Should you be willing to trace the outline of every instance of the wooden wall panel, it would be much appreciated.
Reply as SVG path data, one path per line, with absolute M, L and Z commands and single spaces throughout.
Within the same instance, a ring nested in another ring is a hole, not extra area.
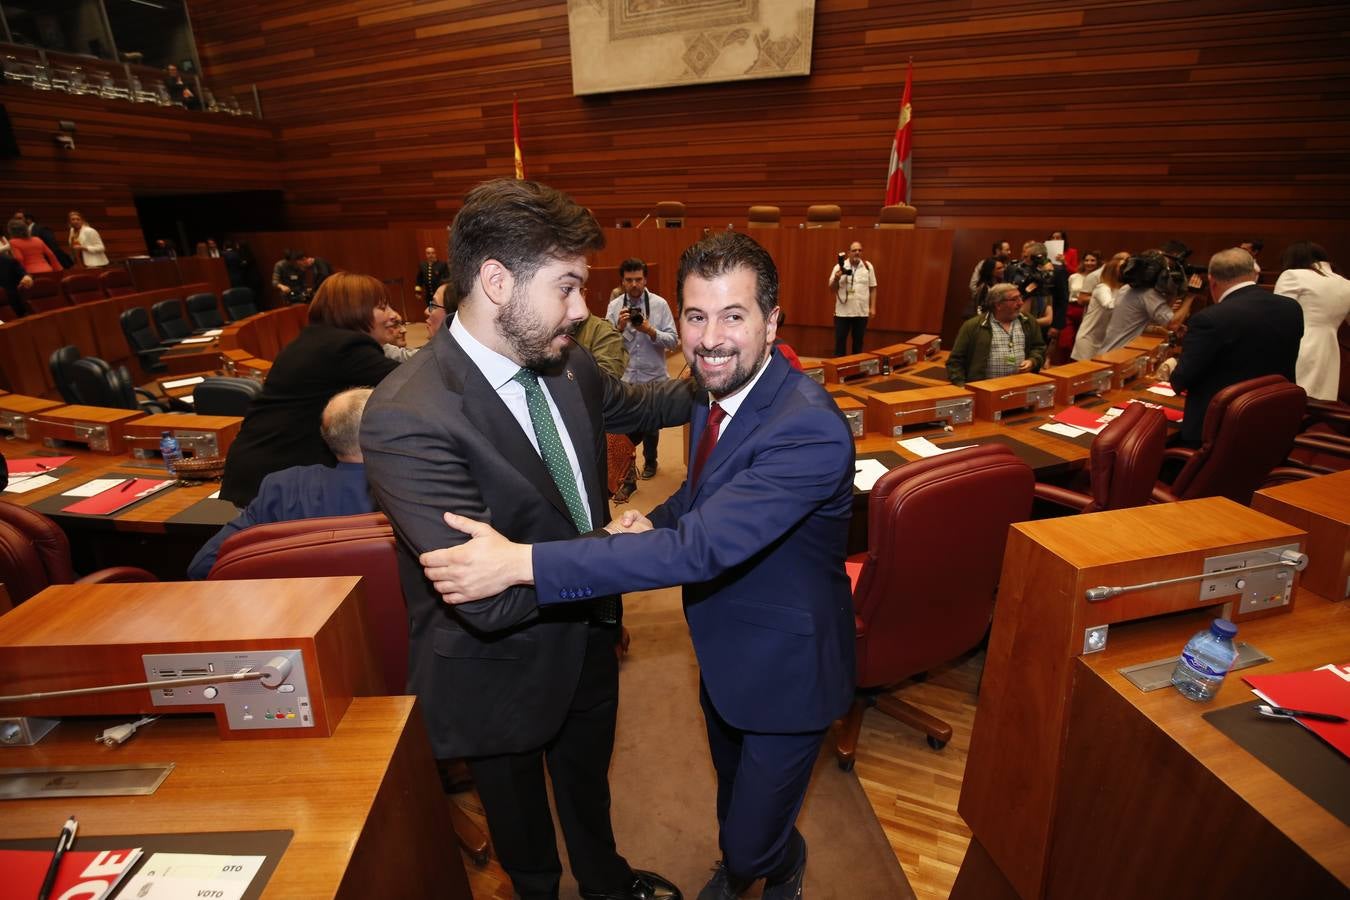
M 751 203 L 779 204 L 793 226 L 813 202 L 840 202 L 848 223 L 871 225 L 880 206 L 906 57 L 915 63 L 914 199 L 922 224 L 1046 231 L 1055 226 L 1147 229 L 1162 218 L 1172 227 L 1261 229 L 1272 222 L 1305 223 L 1319 236 L 1345 222 L 1350 191 L 1347 169 L 1350 123 L 1339 111 L 1350 92 L 1350 55 L 1344 4 L 1330 0 L 1205 0 L 1141 2 L 1027 0 L 1012 6 L 981 0 L 818 0 L 811 76 L 584 97 L 571 96 L 566 3 L 523 0 L 484 3 L 371 0 L 317 5 L 298 0 L 249 0 L 228 6 L 189 0 L 204 64 L 211 77 L 258 82 L 268 121 L 277 124 L 293 226 L 444 224 L 472 183 L 511 172 L 511 99 L 518 95 L 527 172 L 572 193 L 604 222 L 640 218 L 658 199 L 684 199 L 694 225 L 741 223 Z
M 279 190 L 282 185 L 272 127 L 256 120 L 49 92 L 39 93 L 10 82 L 0 82 L 0 101 L 8 111 L 22 155 L 17 159 L 0 161 L 0 178 L 5 206 L 0 213 L 6 220 L 16 207 L 22 206 L 65 241 L 67 232 L 67 211 L 77 208 L 100 233 L 114 258 L 143 253 L 147 250 L 135 208 L 134 195 L 192 193 L 240 190 Z M 59 150 L 52 141 L 61 119 L 76 123 L 75 150 Z

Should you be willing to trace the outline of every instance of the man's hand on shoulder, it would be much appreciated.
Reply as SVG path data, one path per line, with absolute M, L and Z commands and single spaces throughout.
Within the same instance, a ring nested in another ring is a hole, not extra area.
M 468 536 L 470 540 L 457 546 L 421 553 L 419 561 L 428 580 L 447 603 L 459 604 L 494 596 L 515 585 L 534 583 L 531 546 L 509 541 L 488 524 L 447 512 L 443 518 L 451 528 Z

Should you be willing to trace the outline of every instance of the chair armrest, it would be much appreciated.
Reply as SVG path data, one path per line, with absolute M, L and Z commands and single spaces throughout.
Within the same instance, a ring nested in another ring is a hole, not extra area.
M 1151 493 L 1151 500 L 1156 503 L 1160 503 L 1179 502 L 1180 498 L 1172 493 L 1164 486 L 1155 484 Z
M 1085 494 L 1055 485 L 1039 483 L 1034 484 L 1034 494 L 1035 498 L 1042 500 L 1080 512 L 1092 502 L 1092 498 Z
M 1304 468 L 1288 467 L 1277 467 L 1270 472 L 1262 483 L 1262 487 L 1268 487 L 1299 480 L 1303 480 L 1316 477 L 1327 473 Z
M 1314 451 L 1320 453 L 1325 453 L 1343 458 L 1350 459 L 1350 439 L 1342 438 L 1337 436 L 1321 434 L 1317 435 L 1299 435 L 1294 438 L 1294 448 Z
M 118 566 L 102 569 L 75 580 L 75 584 L 128 583 L 158 582 L 158 578 L 152 573 L 140 568 L 125 566 Z
M 1165 449 L 1163 455 L 1164 460 L 1172 459 L 1187 463 L 1197 452 L 1194 448 L 1174 446 Z
M 1342 435 L 1350 434 L 1350 408 L 1338 402 L 1309 399 L 1306 407 L 1305 428 L 1312 424 L 1323 423 L 1334 428 Z

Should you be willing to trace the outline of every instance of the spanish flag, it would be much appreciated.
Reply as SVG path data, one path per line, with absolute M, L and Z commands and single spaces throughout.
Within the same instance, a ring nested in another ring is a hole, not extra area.
M 885 198 L 885 205 L 911 204 L 911 128 L 912 112 L 911 103 L 912 81 L 912 57 L 908 65 L 896 133 L 893 139 Z
M 513 137 L 515 178 L 520 181 L 525 179 L 525 175 L 520 134 L 520 128 L 518 108 L 518 102 L 513 95 Z

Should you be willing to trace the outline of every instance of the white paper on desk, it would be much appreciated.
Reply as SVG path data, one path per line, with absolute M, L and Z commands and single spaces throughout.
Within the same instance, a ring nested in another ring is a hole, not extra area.
M 223 329 L 218 328 L 212 329 L 202 332 L 202 335 L 208 337 L 218 336 L 222 333 Z
M 1175 397 L 1176 393 L 1168 383 L 1159 383 L 1147 388 L 1148 392 L 1167 397 Z
M 855 474 L 854 485 L 860 491 L 871 491 L 879 479 L 889 471 L 885 465 L 876 459 L 863 459 L 855 461 Z
M 219 499 L 220 495 L 220 490 L 218 489 L 209 495 L 208 495 L 207 499 Z
M 16 480 L 11 480 L 4 492 L 8 493 L 21 494 L 51 484 L 56 483 L 59 479 L 53 476 L 44 474 L 39 474 Z
M 182 397 L 172 398 L 176 401 L 190 405 L 195 405 L 195 397 L 192 395 L 187 395 Z
M 141 869 L 122 889 L 120 896 L 132 898 L 147 897 L 153 900 L 196 900 L 201 897 L 210 897 L 216 900 L 240 900 L 265 860 L 266 856 L 243 856 L 155 852 L 143 865 Z
M 213 339 L 209 337 L 192 337 L 190 338 L 185 338 L 178 343 L 183 344 L 192 344 L 207 343 Z
M 1046 249 L 1047 259 L 1053 263 L 1060 256 L 1062 256 L 1065 250 L 1065 242 L 1062 240 L 1048 240 L 1044 242 Z
M 924 437 L 916 437 L 908 439 L 897 441 L 900 446 L 912 453 L 922 458 L 926 458 L 943 454 L 966 448 L 974 445 L 967 445 L 956 447 L 939 447 Z
M 1041 430 L 1071 438 L 1076 438 L 1084 434 L 1089 433 L 1087 430 L 1056 422 L 1050 422 L 1038 427 Z
M 129 479 L 123 478 L 105 478 L 101 479 L 95 479 L 84 484 L 63 492 L 61 496 L 84 497 L 91 497 L 124 483 Z
M 204 376 L 196 376 L 192 377 L 161 382 L 163 389 L 170 389 L 192 385 L 200 384 L 205 380 Z

